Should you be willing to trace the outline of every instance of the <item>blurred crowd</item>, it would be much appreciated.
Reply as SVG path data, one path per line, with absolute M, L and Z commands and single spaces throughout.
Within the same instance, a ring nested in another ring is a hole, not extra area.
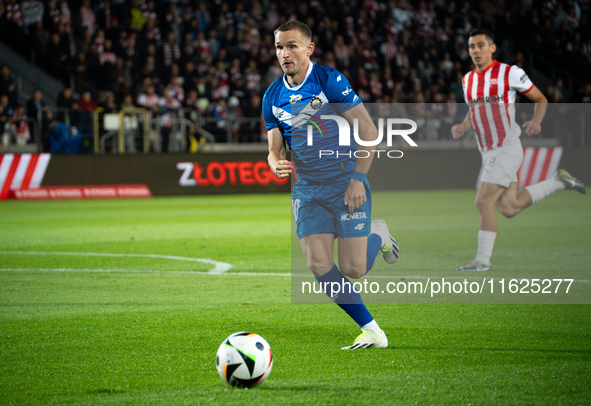
M 557 75 L 555 82 L 542 90 L 551 102 L 590 102 L 591 85 L 585 85 L 591 66 L 590 0 L 559 0 L 480 1 L 444 0 L 422 1 L 394 0 L 313 0 L 306 2 L 255 0 L 240 2 L 216 0 L 132 0 L 34 1 L 0 0 L 0 30 L 13 41 L 31 48 L 38 62 L 52 75 L 62 80 L 66 87 L 59 97 L 59 106 L 90 111 L 98 106 L 109 109 L 137 106 L 160 112 L 175 112 L 183 108 L 194 110 L 202 117 L 223 118 L 260 117 L 261 99 L 266 88 L 282 73 L 275 56 L 272 32 L 282 23 L 291 19 L 303 20 L 311 27 L 316 48 L 312 61 L 337 68 L 346 76 L 362 101 L 388 103 L 463 102 L 461 76 L 474 67 L 467 52 L 467 34 L 478 25 L 493 29 L 505 45 L 499 46 L 498 59 L 528 69 L 528 59 L 523 55 L 530 52 L 552 61 L 575 78 L 580 78 L 572 92 L 565 90 L 564 77 Z M 8 95 L 8 103 L 18 110 L 15 92 L 0 79 L 0 95 Z M 252 136 L 239 141 L 256 141 L 261 138 Z

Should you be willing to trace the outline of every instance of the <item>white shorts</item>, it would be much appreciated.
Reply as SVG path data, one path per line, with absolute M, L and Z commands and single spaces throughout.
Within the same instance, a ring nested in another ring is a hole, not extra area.
M 485 182 L 500 185 L 504 187 L 509 187 L 511 183 L 518 181 L 517 174 L 523 160 L 523 148 L 519 139 L 517 139 L 509 145 L 504 145 L 496 149 L 483 152 L 482 154 L 483 164 L 481 182 Z

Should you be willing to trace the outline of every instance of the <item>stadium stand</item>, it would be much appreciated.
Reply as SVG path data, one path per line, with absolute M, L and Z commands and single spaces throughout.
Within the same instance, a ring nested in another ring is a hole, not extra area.
M 588 74 L 591 68 L 590 0 L 494 1 L 314 0 L 310 2 L 258 1 L 239 2 L 174 0 L 164 1 L 86 0 L 82 1 L 50 0 L 38 1 L 0 0 L 0 39 L 46 72 L 59 80 L 77 96 L 89 92 L 91 101 L 102 109 L 117 109 L 123 105 L 146 108 L 164 115 L 194 122 L 196 115 L 208 120 L 205 128 L 216 141 L 256 142 L 261 140 L 260 127 L 245 118 L 260 118 L 260 112 L 252 107 L 270 83 L 282 73 L 275 60 L 272 30 L 288 19 L 306 21 L 313 31 L 316 50 L 312 60 L 342 70 L 364 102 L 436 102 L 444 100 L 462 102 L 461 75 L 473 67 L 466 49 L 467 34 L 475 27 L 490 28 L 498 38 L 498 59 L 523 67 L 552 102 L 589 102 L 590 88 Z M 12 105 L 23 104 L 32 96 L 23 93 L 24 100 L 15 100 L 15 89 L 1 76 L 0 93 L 8 95 Z M 213 119 L 246 119 L 231 126 Z M 71 105 L 75 110 L 82 107 L 79 101 Z

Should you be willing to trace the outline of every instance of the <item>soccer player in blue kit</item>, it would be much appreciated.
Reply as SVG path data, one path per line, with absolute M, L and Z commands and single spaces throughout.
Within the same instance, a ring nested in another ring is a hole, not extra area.
M 387 348 L 387 338 L 365 306 L 359 292 L 351 288 L 333 293 L 331 282 L 346 286 L 347 277 L 360 278 L 368 273 L 380 251 L 387 263 L 396 263 L 400 250 L 383 219 L 371 222 L 371 193 L 366 176 L 372 161 L 375 147 L 362 145 L 339 145 L 339 127 L 336 120 L 319 120 L 315 115 L 323 109 L 347 120 L 352 129 L 355 117 L 359 124 L 359 138 L 366 144 L 377 139 L 377 130 L 367 111 L 345 77 L 333 68 L 313 64 L 310 59 L 315 47 L 310 27 L 298 21 L 288 21 L 274 31 L 277 58 L 285 74 L 269 87 L 263 99 L 263 114 L 268 132 L 269 148 L 268 162 L 274 173 L 281 178 L 289 177 L 295 167 L 297 178 L 292 195 L 292 207 L 301 246 L 307 260 L 307 265 L 331 300 L 339 306 L 358 324 L 362 331 L 353 344 L 342 349 Z M 312 119 L 322 124 L 327 136 L 314 139 L 311 146 L 307 136 L 295 136 L 306 132 L 307 125 Z M 333 262 L 334 237 L 338 237 L 338 266 Z M 292 152 L 293 163 L 286 160 L 286 141 Z M 296 106 L 306 106 L 296 115 Z M 322 150 L 329 156 L 320 156 Z

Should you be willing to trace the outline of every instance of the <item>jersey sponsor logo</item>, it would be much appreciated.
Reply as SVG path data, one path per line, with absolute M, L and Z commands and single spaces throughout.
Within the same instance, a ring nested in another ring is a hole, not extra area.
M 296 95 L 291 95 L 290 98 L 289 102 L 293 104 L 293 103 L 297 103 L 297 102 L 301 101 L 302 97 L 302 95 L 300 94 Z
M 470 107 L 474 107 L 475 105 L 487 103 L 499 103 L 504 97 L 504 95 L 492 95 L 494 96 L 486 97 L 482 97 L 474 99 L 470 101 L 469 102 Z
M 367 217 L 366 213 L 364 212 L 357 212 L 353 213 L 346 213 L 341 215 L 341 221 L 348 221 L 353 220 L 366 219 Z
M 491 79 L 490 81 L 491 85 L 497 85 L 498 83 L 498 79 Z
M 352 92 L 352 88 L 351 87 L 347 87 L 342 93 L 345 97 L 346 96 Z
M 528 79 L 528 78 L 527 74 L 525 74 L 521 76 L 519 80 L 523 83 L 527 81 Z

